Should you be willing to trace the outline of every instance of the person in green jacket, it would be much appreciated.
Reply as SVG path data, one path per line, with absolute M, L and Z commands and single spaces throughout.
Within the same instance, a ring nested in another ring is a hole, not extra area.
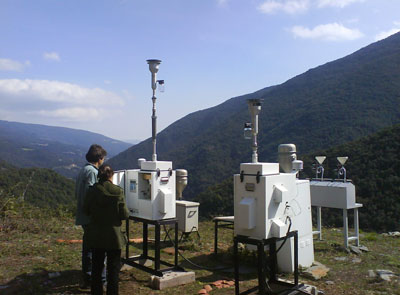
M 103 147 L 97 144 L 92 144 L 86 154 L 87 163 L 80 171 L 76 179 L 75 194 L 77 201 L 77 211 L 75 223 L 77 225 L 81 225 L 83 229 L 82 258 L 82 280 L 80 287 L 85 289 L 90 287 L 92 266 L 92 253 L 86 242 L 86 233 L 90 218 L 83 211 L 83 202 L 86 194 L 90 186 L 94 185 L 97 181 L 98 169 L 103 163 L 107 154 Z M 103 281 L 105 282 L 106 273 L 104 269 L 103 274 Z
M 84 213 L 90 217 L 90 221 L 87 230 L 87 241 L 88 245 L 92 250 L 92 272 L 91 293 L 95 295 L 99 294 L 103 294 L 103 289 L 101 276 L 105 255 L 107 258 L 107 295 L 118 294 L 118 284 L 120 265 L 121 250 L 126 244 L 127 240 L 126 236 L 121 230 L 122 220 L 126 220 L 129 216 L 129 212 L 126 206 L 123 191 L 120 187 L 113 184 L 112 179 L 114 173 L 110 165 L 104 163 L 99 169 L 98 177 L 99 182 L 90 187 L 84 200 L 83 207 Z

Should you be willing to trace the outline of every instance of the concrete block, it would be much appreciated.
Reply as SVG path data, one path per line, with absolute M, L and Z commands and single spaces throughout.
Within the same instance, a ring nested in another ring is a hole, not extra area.
M 161 277 L 153 275 L 150 278 L 149 285 L 150 283 L 151 288 L 158 290 L 162 290 L 168 288 L 187 284 L 195 281 L 195 273 L 193 272 L 184 272 L 172 271 L 166 273 Z

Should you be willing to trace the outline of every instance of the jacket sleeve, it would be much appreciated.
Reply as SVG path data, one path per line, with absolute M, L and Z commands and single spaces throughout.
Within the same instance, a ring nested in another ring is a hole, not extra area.
M 125 198 L 122 189 L 121 192 L 119 199 L 119 216 L 121 220 L 125 220 L 129 218 L 129 212 L 125 202 Z

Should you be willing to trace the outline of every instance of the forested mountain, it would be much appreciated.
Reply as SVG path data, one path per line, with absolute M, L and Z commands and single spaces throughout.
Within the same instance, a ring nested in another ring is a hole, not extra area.
M 75 206 L 74 183 L 75 182 L 49 169 L 41 168 L 17 168 L 3 161 L 0 161 L 0 200 L 3 205 L 8 199 L 13 200 L 23 201 L 38 207 L 49 208 L 57 208 L 61 206 L 73 210 Z
M 74 129 L 59 127 L 3 121 L 0 120 L 0 160 L 5 160 L 9 163 L 19 167 L 37 167 L 50 168 L 68 177 L 74 177 L 79 169 L 85 162 L 85 155 L 90 145 L 94 143 L 102 145 L 108 152 L 109 156 L 113 156 L 131 146 L 130 144 L 109 138 L 102 135 L 86 131 Z
M 263 89 L 251 94 L 233 98 L 215 107 L 190 114 L 172 124 L 157 136 L 157 151 L 159 160 L 172 160 L 175 168 L 186 168 L 189 174 L 189 184 L 185 191 L 188 198 L 192 198 L 198 193 L 205 190 L 208 186 L 222 181 L 237 171 L 240 163 L 251 161 L 251 144 L 243 139 L 243 123 L 250 120 L 245 99 L 252 98 L 260 98 L 264 99 L 260 116 L 259 161 L 275 161 L 277 144 L 290 142 L 296 144 L 299 151 L 303 154 L 341 144 L 375 132 L 383 128 L 400 122 L 400 32 L 384 40 L 372 44 L 348 56 L 310 70 L 280 85 Z M 128 149 L 109 161 L 117 169 L 137 168 L 137 158 L 144 157 L 150 160 L 152 151 L 151 138 Z
M 338 163 L 335 157 L 342 156 L 350 157 L 345 165 L 347 172 L 347 178 L 352 180 L 356 187 L 356 201 L 363 204 L 363 208 L 359 209 L 360 229 L 370 229 L 378 231 L 393 230 L 400 230 L 400 156 L 400 124 L 358 140 L 325 150 L 317 151 L 313 154 L 297 157 L 304 161 L 304 172 L 300 173 L 301 178 L 315 177 L 315 172 L 312 168 L 315 156 L 327 155 L 327 159 L 323 164 L 325 169 L 324 178 L 337 178 Z M 200 202 L 200 214 L 205 217 L 228 215 L 233 215 L 233 176 L 222 183 L 214 186 L 199 195 L 196 200 Z M 337 209 L 328 209 L 324 208 L 322 221 L 324 225 L 341 227 L 342 223 L 342 211 Z

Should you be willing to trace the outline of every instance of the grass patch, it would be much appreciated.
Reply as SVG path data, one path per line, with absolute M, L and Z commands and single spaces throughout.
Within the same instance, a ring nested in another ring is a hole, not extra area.
M 22 204 L 14 204 L 12 209 L 1 211 L 0 228 L 0 285 L 8 287 L 0 289 L 2 294 L 88 294 L 88 290 L 79 290 L 81 243 L 59 243 L 57 239 L 78 240 L 82 237 L 82 228 L 74 226 L 74 218 L 68 211 L 39 209 Z M 384 282 L 368 277 L 368 270 L 387 269 L 400 274 L 400 239 L 369 232 L 361 234 L 361 244 L 366 246 L 370 251 L 358 256 L 344 251 L 342 247 L 343 239 L 340 228 L 323 228 L 323 241 L 314 241 L 315 259 L 331 269 L 328 276 L 318 281 L 311 281 L 304 276 L 300 276 L 300 282 L 314 285 L 328 294 L 362 295 L 367 294 L 400 294 L 400 286 L 398 281 Z M 179 244 L 180 251 L 184 257 L 206 269 L 201 269 L 179 257 L 180 265 L 189 271 L 196 272 L 196 281 L 190 284 L 160 291 L 152 290 L 148 285 L 149 274 L 134 268 L 120 273 L 120 294 L 137 294 L 150 295 L 195 294 L 205 285 L 217 280 L 233 280 L 233 272 L 210 269 L 233 266 L 232 250 L 233 242 L 233 231 L 229 229 L 219 229 L 218 257 L 213 254 L 214 244 L 214 222 L 205 220 L 199 224 L 200 239 L 194 232 Z M 246 268 L 251 271 L 241 276 L 240 287 L 242 291 L 257 285 L 257 277 L 254 267 L 257 258 L 252 251 L 242 251 L 241 261 L 247 262 Z M 166 261 L 173 262 L 174 256 L 167 249 L 173 247 L 166 239 L 161 252 L 161 258 Z M 141 238 L 142 232 L 141 224 L 130 222 L 130 238 Z M 130 247 L 130 255 L 141 254 L 143 244 L 137 243 Z M 234 294 L 234 287 L 214 290 L 210 294 Z M 149 238 L 154 240 L 154 229 L 149 228 Z M 154 246 L 150 243 L 149 254 L 154 256 Z M 336 257 L 346 257 L 346 261 L 337 261 Z M 333 281 L 333 285 L 326 282 Z M 165 231 L 160 235 L 164 237 Z

